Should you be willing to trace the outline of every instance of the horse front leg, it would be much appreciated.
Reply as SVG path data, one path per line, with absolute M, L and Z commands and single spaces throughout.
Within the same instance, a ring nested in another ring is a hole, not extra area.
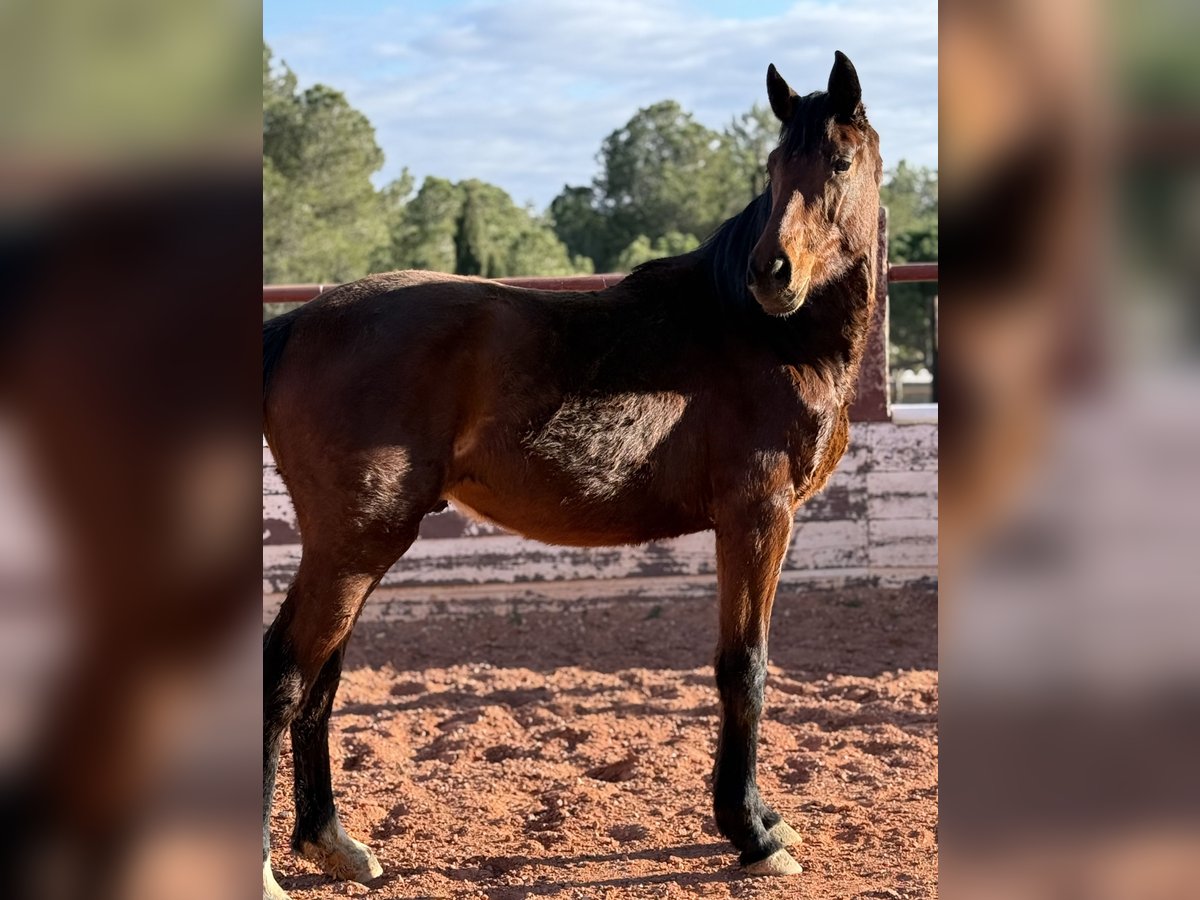
M 790 538 L 793 508 L 790 492 L 758 503 L 738 504 L 717 517 L 717 557 L 720 600 L 720 630 L 715 667 L 721 714 L 713 781 L 714 814 L 718 828 L 740 852 L 740 862 L 750 874 L 783 875 L 800 873 L 801 868 L 784 847 L 799 841 L 799 835 L 761 799 L 756 782 L 757 743 L 766 676 L 769 621 L 778 578 Z

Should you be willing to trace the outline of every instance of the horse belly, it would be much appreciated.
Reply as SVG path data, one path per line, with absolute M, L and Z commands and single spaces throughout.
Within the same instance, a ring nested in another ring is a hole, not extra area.
M 569 546 L 610 546 L 641 543 L 701 531 L 711 527 L 707 517 L 689 511 L 675 504 L 648 502 L 644 499 L 624 497 L 602 502 L 535 490 L 522 490 L 522 485 L 514 485 L 515 490 L 495 491 L 478 484 L 462 484 L 446 492 L 447 496 L 456 507 L 468 515 L 494 524 L 525 537 L 549 544 Z
M 681 424 L 687 405 L 685 398 L 674 394 L 629 395 L 564 402 L 540 428 L 518 435 L 499 428 L 460 442 L 456 468 L 460 474 L 447 489 L 447 496 L 467 511 L 527 537 L 553 544 L 596 546 L 636 543 L 699 531 L 710 527 L 696 453 Z

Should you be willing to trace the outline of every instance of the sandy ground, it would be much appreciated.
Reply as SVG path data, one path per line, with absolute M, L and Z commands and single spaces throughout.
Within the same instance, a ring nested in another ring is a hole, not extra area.
M 352 640 L 331 732 L 335 792 L 347 831 L 372 845 L 385 871 L 371 887 L 332 881 L 286 848 L 292 820 L 289 750 L 281 765 L 273 828 L 276 877 L 295 900 L 329 896 L 489 898 L 670 897 L 924 898 L 937 896 L 937 602 L 934 590 L 781 593 L 774 616 L 759 782 L 764 795 L 805 838 L 793 851 L 805 873 L 783 880 L 743 876 L 731 848 L 712 826 L 708 786 L 718 713 L 710 666 L 715 638 L 715 604 L 696 600 L 575 608 L 563 613 L 432 618 L 405 624 L 360 623 Z

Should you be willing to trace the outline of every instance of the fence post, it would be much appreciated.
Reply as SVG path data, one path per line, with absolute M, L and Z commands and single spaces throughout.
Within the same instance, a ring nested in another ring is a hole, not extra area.
M 880 206 L 875 271 L 875 287 L 876 297 L 870 329 L 860 369 L 855 400 L 851 408 L 851 420 L 856 421 L 890 421 L 890 401 L 888 355 L 888 240 L 886 208 Z

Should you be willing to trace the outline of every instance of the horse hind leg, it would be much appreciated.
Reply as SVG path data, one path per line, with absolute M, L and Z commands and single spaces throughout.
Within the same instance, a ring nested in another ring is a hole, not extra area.
M 347 834 L 337 815 L 333 799 L 328 742 L 328 728 L 334 700 L 340 680 L 345 647 L 344 643 L 326 661 L 303 707 L 291 724 L 294 774 L 293 790 L 296 814 L 291 846 L 297 854 L 315 863 L 326 873 L 336 878 L 366 883 L 381 875 L 383 870 L 370 848 Z
M 297 818 L 292 847 L 332 876 L 366 882 L 382 873 L 378 861 L 365 845 L 348 836 L 338 819 L 332 800 L 327 740 L 329 717 L 340 676 L 343 650 L 363 604 L 384 573 L 414 541 L 421 516 L 413 516 L 411 521 L 387 528 L 387 551 L 363 534 L 341 541 L 336 548 L 306 546 L 297 575 L 277 618 L 264 636 L 264 793 L 263 826 L 264 900 L 285 900 L 286 895 L 274 880 L 269 864 L 271 804 L 283 732 L 291 729 L 296 773 Z
M 297 720 L 318 723 L 321 717 L 311 712 L 313 705 L 323 706 L 330 685 L 321 683 L 328 661 L 337 653 L 347 637 L 359 610 L 374 582 L 372 577 L 364 575 L 338 575 L 315 555 L 306 552 L 295 580 L 276 619 L 264 635 L 264 775 L 263 826 L 264 900 L 281 900 L 287 896 L 274 880 L 269 867 L 270 837 L 270 815 L 279 756 L 283 735 Z

